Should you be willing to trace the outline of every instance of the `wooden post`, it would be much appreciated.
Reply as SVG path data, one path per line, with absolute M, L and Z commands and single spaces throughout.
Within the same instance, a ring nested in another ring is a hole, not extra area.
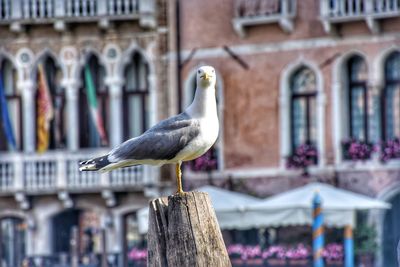
M 213 208 L 208 194 L 203 192 L 189 192 L 182 194 L 178 194 L 164 198 L 155 199 L 150 202 L 149 213 L 148 252 L 148 266 L 164 267 L 169 266 L 199 266 L 230 267 L 231 265 Z

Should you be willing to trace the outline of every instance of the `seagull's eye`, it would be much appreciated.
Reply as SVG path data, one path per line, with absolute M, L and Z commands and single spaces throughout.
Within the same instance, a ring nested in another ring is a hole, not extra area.
M 201 70 L 198 70 L 199 75 L 201 72 Z
M 216 70 L 212 70 L 213 74 L 215 71 Z

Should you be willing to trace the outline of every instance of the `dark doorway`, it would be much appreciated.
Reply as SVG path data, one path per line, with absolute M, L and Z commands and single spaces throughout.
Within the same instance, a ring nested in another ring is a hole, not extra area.
M 62 253 L 69 253 L 70 249 L 70 244 L 72 229 L 79 226 L 79 219 L 81 211 L 75 209 L 71 209 L 63 212 L 55 216 L 54 217 L 52 222 L 53 228 L 53 252 L 57 254 Z
M 386 212 L 384 221 L 383 252 L 383 256 L 384 262 L 383 266 L 397 266 L 397 254 L 396 250 L 400 237 L 400 229 L 399 225 L 400 217 L 400 193 L 395 196 L 388 202 L 392 205 L 391 209 Z

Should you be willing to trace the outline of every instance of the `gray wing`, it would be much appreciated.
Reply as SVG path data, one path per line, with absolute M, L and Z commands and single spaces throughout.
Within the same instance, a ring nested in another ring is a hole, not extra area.
M 152 159 L 153 160 L 169 160 L 173 158 L 191 141 L 200 133 L 199 121 L 190 117 L 185 112 L 166 120 L 162 121 L 148 130 L 140 136 L 131 139 L 123 143 L 118 147 L 111 151 L 108 157 L 110 162 L 116 162 L 129 159 L 136 160 Z

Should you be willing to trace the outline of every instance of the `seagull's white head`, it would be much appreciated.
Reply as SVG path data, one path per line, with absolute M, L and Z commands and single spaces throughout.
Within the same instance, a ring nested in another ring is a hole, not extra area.
M 216 81 L 216 75 L 215 70 L 213 67 L 209 66 L 203 66 L 197 69 L 197 86 L 201 88 L 215 87 Z

